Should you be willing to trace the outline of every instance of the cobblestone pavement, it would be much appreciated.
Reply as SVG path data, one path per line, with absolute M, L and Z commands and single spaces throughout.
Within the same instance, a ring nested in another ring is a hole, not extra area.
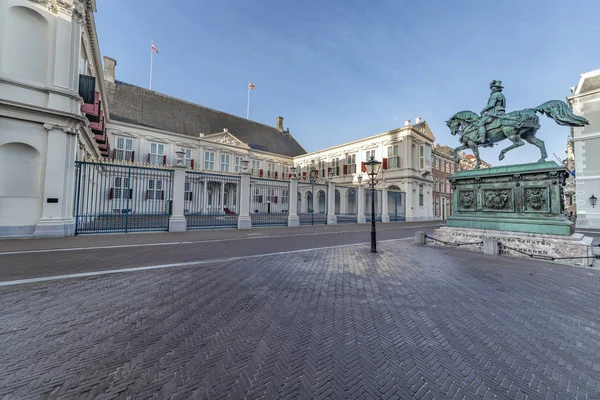
M 190 232 L 178 234 L 161 233 L 156 234 L 79 236 L 72 238 L 33 240 L 14 240 L 6 242 L 0 241 L 0 282 L 12 280 L 113 269 L 132 268 L 150 265 L 178 263 L 222 259 L 230 257 L 243 256 L 368 242 L 370 238 L 370 226 L 362 225 L 344 226 L 335 225 L 309 227 L 264 229 Z M 378 240 L 384 240 L 414 237 L 415 231 L 422 230 L 431 233 L 437 225 L 429 223 L 413 224 L 380 224 L 377 233 Z M 38 251 L 34 249 L 44 249 L 53 251 Z
M 452 249 L 418 246 L 402 241 L 380 243 L 378 255 L 369 253 L 367 244 L 258 257 L 208 265 L 119 274 L 90 278 L 0 288 L 0 398 L 147 399 L 255 399 L 259 398 L 430 399 L 505 399 L 600 398 L 599 271 L 497 257 Z

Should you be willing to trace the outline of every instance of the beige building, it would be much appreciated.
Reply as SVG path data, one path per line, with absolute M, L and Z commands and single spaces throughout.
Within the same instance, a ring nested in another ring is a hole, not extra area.
M 574 150 L 575 190 L 577 213 L 577 228 L 587 228 L 600 229 L 600 205 L 593 204 L 593 199 L 600 197 L 600 155 L 600 69 L 581 74 L 578 85 L 570 89 L 572 93 L 567 99 L 568 103 L 576 115 L 582 116 L 589 121 L 589 125 L 582 127 L 576 127 L 571 130 Z

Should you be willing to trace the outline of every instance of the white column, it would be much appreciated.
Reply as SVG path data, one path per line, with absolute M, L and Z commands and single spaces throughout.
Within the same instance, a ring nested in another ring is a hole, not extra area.
M 366 223 L 366 218 L 364 213 L 365 205 L 365 191 L 364 186 L 360 185 L 357 190 L 357 223 L 362 224 Z
M 337 218 L 335 214 L 335 185 L 333 182 L 329 182 L 327 190 L 327 224 L 332 225 L 337 224 Z
M 381 205 L 382 209 L 381 214 L 381 219 L 382 223 L 389 223 L 390 221 L 388 213 L 388 190 L 387 188 L 383 188 L 381 193 Z
M 291 179 L 289 189 L 289 203 L 288 226 L 291 227 L 295 227 L 300 225 L 299 218 L 297 214 L 298 196 L 298 181 L 295 179 Z
M 44 128 L 48 130 L 43 190 L 42 205 L 42 214 L 35 227 L 33 236 L 74 236 L 75 222 L 73 215 L 74 173 L 74 165 L 75 157 L 74 144 L 77 139 L 70 128 L 61 129 L 45 123 Z
M 207 213 L 208 201 L 208 181 L 205 177 L 205 179 L 203 183 L 203 188 L 202 197 L 203 195 L 202 213 L 205 214 Z
M 241 173 L 241 177 L 239 189 L 239 208 L 238 225 L 238 229 L 250 229 L 252 225 L 251 219 L 249 215 L 250 207 L 250 174 L 246 172 Z
M 349 189 L 343 188 L 345 189 L 340 189 L 340 214 L 347 214 L 348 212 L 348 195 Z
M 411 183 L 406 183 L 405 187 L 406 189 L 406 197 L 405 199 L 406 203 L 405 218 L 407 222 L 415 220 L 414 199 L 415 198 L 414 185 Z
M 169 232 L 182 232 L 186 231 L 186 220 L 184 214 L 184 199 L 185 185 L 186 171 L 187 167 L 184 165 L 174 165 L 173 184 L 173 191 L 172 202 L 173 200 L 172 214 L 169 220 Z

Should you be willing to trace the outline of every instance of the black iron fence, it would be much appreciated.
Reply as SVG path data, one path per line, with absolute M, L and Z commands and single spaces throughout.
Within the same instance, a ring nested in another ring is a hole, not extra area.
M 390 221 L 405 221 L 406 217 L 406 206 L 405 193 L 396 191 L 388 191 L 388 215 Z
M 239 196 L 241 178 L 237 176 L 200 172 L 186 171 L 184 194 L 184 213 L 188 229 L 237 228 L 240 200 Z
M 328 191 L 328 185 L 320 183 L 298 182 L 298 203 L 297 214 L 301 225 L 310 225 L 325 224 L 327 223 Z
M 357 223 L 358 205 L 358 188 L 355 186 L 350 186 L 336 185 L 335 196 L 336 196 L 335 203 L 335 212 L 338 225 L 339 224 Z
M 169 169 L 164 169 L 103 163 L 87 162 L 76 162 L 77 180 L 75 206 L 74 212 L 76 223 L 76 234 L 90 233 L 168 230 L 172 201 L 172 191 L 173 171 Z
M 260 178 L 250 178 L 250 217 L 252 222 L 252 226 L 287 226 L 288 223 L 290 191 L 290 182 L 287 180 L 283 180 Z

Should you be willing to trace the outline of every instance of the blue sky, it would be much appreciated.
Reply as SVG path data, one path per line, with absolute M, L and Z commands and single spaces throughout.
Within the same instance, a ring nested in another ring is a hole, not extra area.
M 119 80 L 145 87 L 149 84 L 150 45 L 152 36 L 161 54 L 154 56 L 153 90 L 240 116 L 246 117 L 247 83 L 250 79 L 256 88 L 251 95 L 251 119 L 271 126 L 279 114 L 300 144 L 309 152 L 400 127 L 406 119 L 425 118 L 439 143 L 456 147 L 459 141 L 450 135 L 444 121 L 456 112 L 465 109 L 481 112 L 489 97 L 489 82 L 494 79 L 502 80 L 509 111 L 532 107 L 553 99 L 565 100 L 582 73 L 600 68 L 599 25 L 600 4 L 597 0 L 461 1 L 435 0 L 408 1 L 394 0 L 305 0 L 296 2 L 276 0 L 191 0 L 163 1 L 137 0 L 108 0 L 97 3 L 96 19 L 101 53 L 117 59 L 116 75 Z M 546 142 L 550 160 L 553 152 L 563 159 L 569 128 L 556 125 L 550 118 L 540 116 L 542 127 L 537 136 Z M 538 149 L 528 144 L 508 153 L 503 163 L 497 160 L 498 150 L 509 145 L 507 141 L 493 148 L 482 150 L 482 157 L 494 165 L 537 161 Z

